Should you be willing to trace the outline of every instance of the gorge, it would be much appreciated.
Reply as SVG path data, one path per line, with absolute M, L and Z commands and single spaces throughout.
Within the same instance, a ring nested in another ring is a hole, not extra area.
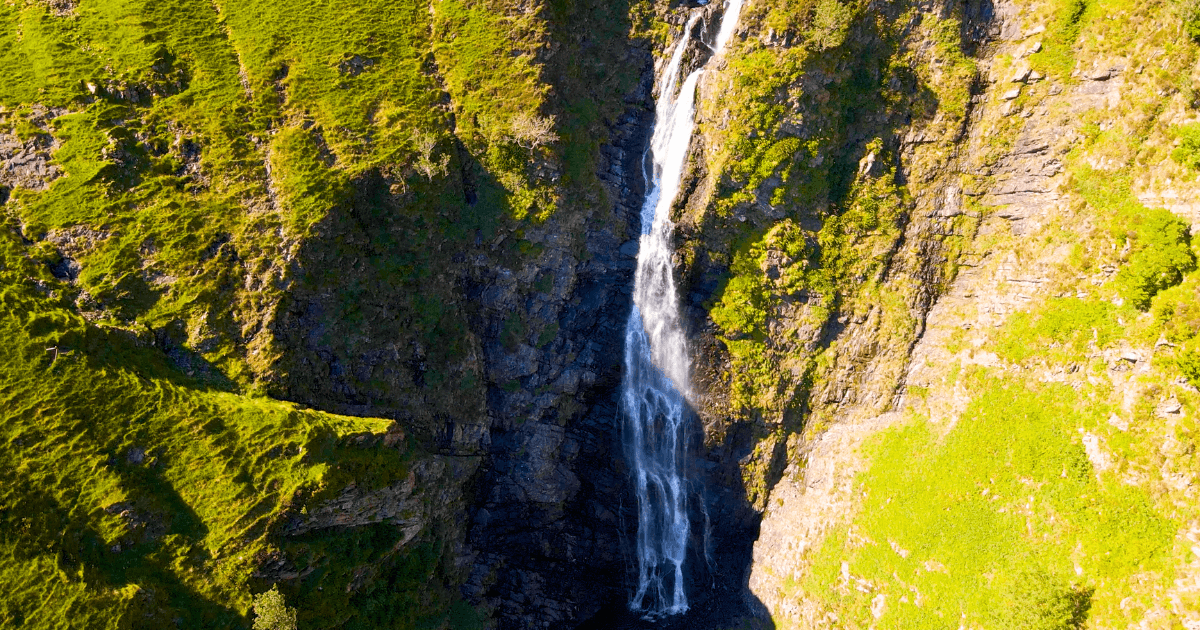
M 258 628 L 270 618 L 293 628 L 973 628 L 1200 628 L 1196 446 L 1200 387 L 1200 279 L 1192 236 L 1200 227 L 1200 8 L 1185 0 L 738 0 L 699 2 L 640 0 L 244 0 L 34 0 L 0 3 L 0 358 L 0 627 Z

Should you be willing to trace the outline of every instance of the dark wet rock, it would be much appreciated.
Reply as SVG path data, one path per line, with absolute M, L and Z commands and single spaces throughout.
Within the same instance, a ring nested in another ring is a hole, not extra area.
M 372 67 L 376 64 L 376 60 L 371 58 L 355 54 L 344 59 L 338 64 L 339 71 L 344 75 L 349 76 L 357 76 Z
M 499 332 L 503 321 L 515 313 L 525 312 L 531 329 L 557 326 L 558 334 L 541 345 L 527 341 L 510 348 L 496 335 L 482 339 L 489 379 L 488 412 L 493 417 L 489 453 L 482 467 L 468 545 L 477 552 L 463 593 L 494 611 L 501 628 L 568 627 L 594 615 L 607 602 L 624 597 L 627 567 L 622 556 L 621 519 L 629 522 L 626 474 L 620 462 L 621 447 L 617 405 L 625 320 L 629 312 L 643 189 L 641 161 L 653 117 L 649 95 L 653 72 L 647 55 L 644 76 L 627 109 L 611 128 L 611 144 L 602 148 L 603 161 L 599 174 L 615 202 L 612 212 L 620 225 L 599 223 L 584 227 L 586 257 L 581 261 L 567 251 L 553 255 L 553 243 L 569 241 L 548 231 L 532 235 L 548 245 L 542 269 L 552 277 L 550 293 L 524 296 L 519 289 L 531 272 L 479 266 L 477 302 L 491 323 L 487 330 Z
M 132 447 L 127 453 L 127 460 L 129 464 L 139 465 L 144 462 L 146 455 L 144 449 L 137 447 Z

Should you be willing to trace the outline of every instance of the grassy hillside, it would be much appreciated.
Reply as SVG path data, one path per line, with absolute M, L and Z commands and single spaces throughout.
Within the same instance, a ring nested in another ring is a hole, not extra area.
M 6 342 L 0 352 L 2 435 L 0 442 L 0 579 L 4 594 L 0 614 L 6 627 L 235 627 L 246 625 L 252 574 L 270 546 L 267 540 L 271 523 L 301 489 L 310 494 L 337 490 L 338 469 L 346 467 L 341 437 L 385 432 L 389 421 L 345 417 L 298 409 L 287 403 L 238 395 L 229 388 L 186 377 L 171 365 L 150 334 L 89 323 L 71 311 L 64 286 L 28 255 L 10 219 L 0 234 L 0 322 Z M 376 463 L 387 476 L 403 477 L 407 458 L 393 452 Z M 337 556 L 326 570 L 346 571 L 362 558 Z
M 497 255 L 514 266 L 536 260 L 540 250 L 522 231 L 554 220 L 575 224 L 606 206 L 595 174 L 600 145 L 639 74 L 612 71 L 631 30 L 626 3 L 463 0 L 368 2 L 67 0 L 0 3 L 0 160 L 27 160 L 0 175 L 0 435 L 0 625 L 7 627 L 248 627 L 251 596 L 278 580 L 302 627 L 474 627 L 475 612 L 460 603 L 445 541 L 461 534 L 459 521 L 425 522 L 417 538 L 387 522 L 282 536 L 283 525 L 349 488 L 402 487 L 418 463 L 435 461 L 421 446 L 437 413 L 487 419 L 477 337 L 463 303 L 464 248 L 505 243 Z M 353 371 L 350 395 L 338 366 L 387 346 L 400 366 Z M 459 507 L 417 492 L 425 516 Z M 275 400 L 268 395 L 326 409 L 352 408 L 364 418 L 330 414 Z M 397 416 L 404 418 L 399 445 L 379 445 Z M 427 480 L 457 492 L 464 478 Z M 420 348 L 420 360 L 401 357 L 395 348 Z M 575 64 L 584 50 L 596 63 Z

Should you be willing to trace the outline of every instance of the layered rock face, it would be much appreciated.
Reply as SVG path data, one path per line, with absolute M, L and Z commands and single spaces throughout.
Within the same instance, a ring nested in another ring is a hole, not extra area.
M 51 366 L 82 361 L 104 343 L 122 343 L 101 358 L 124 378 L 183 391 L 178 418 L 124 440 L 167 468 L 144 468 L 158 485 L 83 511 L 75 530 L 108 532 L 125 503 L 165 501 L 174 509 L 198 500 L 194 493 L 229 486 L 264 495 L 255 505 L 227 499 L 195 519 L 195 540 L 156 536 L 155 578 L 140 582 L 148 591 L 182 593 L 178 604 L 149 603 L 156 612 L 189 605 L 194 574 L 162 564 L 208 535 L 240 537 L 211 560 L 220 617 L 248 623 L 250 594 L 278 585 L 306 625 L 438 624 L 481 616 L 515 627 L 573 624 L 623 594 L 621 506 L 627 503 L 614 396 L 636 247 L 645 142 L 652 116 L 650 43 L 626 3 L 542 4 L 452 1 L 383 7 L 204 6 L 163 8 L 190 16 L 178 33 L 160 33 L 154 7 L 124 6 L 122 16 L 138 25 L 132 41 L 97 27 L 86 5 L 81 15 L 36 5 L 5 11 L 5 55 L 40 58 L 43 40 L 16 34 L 21 18 L 40 24 L 39 36 L 83 59 L 23 65 L 0 99 L 0 203 L 5 208 L 3 281 L 30 294 L 47 315 L 15 352 L 51 347 Z M 25 373 L 46 367 L 5 357 L 4 369 L 18 370 L 24 399 L 36 399 L 56 382 Z M 247 462 L 232 448 L 173 438 L 194 431 L 219 442 L 252 433 L 263 451 Z M 231 398 L 269 411 L 214 418 Z M 4 321 L 22 329 L 34 311 L 5 302 Z M 176 498 L 174 485 L 193 473 L 201 478 Z M 12 493 L 35 486 L 13 471 Z M 140 421 L 174 412 L 130 413 Z M 31 602 L 48 585 L 33 580 Z M 81 602 L 98 597 L 80 583 Z

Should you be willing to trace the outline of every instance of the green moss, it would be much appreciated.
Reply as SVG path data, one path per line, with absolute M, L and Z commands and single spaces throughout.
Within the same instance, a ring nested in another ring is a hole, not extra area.
M 721 329 L 724 341 L 733 361 L 733 404 L 744 406 L 752 405 L 777 406 L 773 403 L 779 395 L 785 396 L 798 385 L 793 374 L 779 371 L 779 359 L 763 346 L 767 333 L 767 323 L 784 300 L 791 302 L 805 299 L 810 288 L 809 268 L 816 258 L 816 251 L 811 247 L 803 230 L 793 222 L 786 220 L 777 224 L 760 238 L 749 237 L 735 252 L 729 278 L 719 293 L 719 298 L 710 309 L 712 319 Z
M 551 322 L 550 324 L 544 327 L 538 336 L 537 343 L 537 347 L 543 348 L 557 338 L 560 328 L 558 322 Z
M 779 221 L 761 235 L 750 234 L 734 251 L 728 277 L 708 311 L 713 322 L 718 326 L 731 357 L 732 405 L 740 409 L 758 408 L 781 412 L 781 405 L 798 403 L 796 395 L 804 387 L 814 363 L 806 347 L 797 344 L 797 329 L 781 335 L 768 329 L 771 321 L 779 318 L 783 308 L 804 309 L 794 325 L 818 330 L 844 299 L 879 281 L 890 257 L 908 201 L 904 189 L 896 184 L 894 170 L 887 169 L 879 177 L 861 176 L 850 190 L 844 211 L 829 214 L 817 234 L 806 231 L 790 218 Z M 867 147 L 869 151 L 881 152 L 882 144 L 876 140 Z M 769 333 L 783 339 L 766 344 Z
M 631 5 L 629 11 L 631 22 L 631 33 L 634 37 L 652 42 L 657 50 L 665 50 L 670 43 L 671 33 L 669 23 L 665 21 L 656 13 L 654 4 L 649 0 L 640 0 Z
M 528 333 L 528 326 L 522 313 L 514 313 L 505 319 L 500 335 L 501 342 L 508 351 L 512 352 L 516 350 L 520 344 L 524 343 Z
M 1042 50 L 1030 56 L 1031 65 L 1056 80 L 1067 82 L 1076 64 L 1075 47 L 1081 32 L 1090 16 L 1089 9 L 1093 4 L 1087 0 L 1055 0 L 1053 21 L 1043 42 Z
M 971 95 L 971 89 L 978 70 L 974 59 L 963 53 L 961 38 L 962 26 L 961 19 L 957 17 L 950 17 L 946 19 L 935 19 L 930 27 L 940 72 L 938 77 L 932 83 L 938 97 L 938 105 L 941 110 L 955 119 L 959 119 L 966 115 Z

